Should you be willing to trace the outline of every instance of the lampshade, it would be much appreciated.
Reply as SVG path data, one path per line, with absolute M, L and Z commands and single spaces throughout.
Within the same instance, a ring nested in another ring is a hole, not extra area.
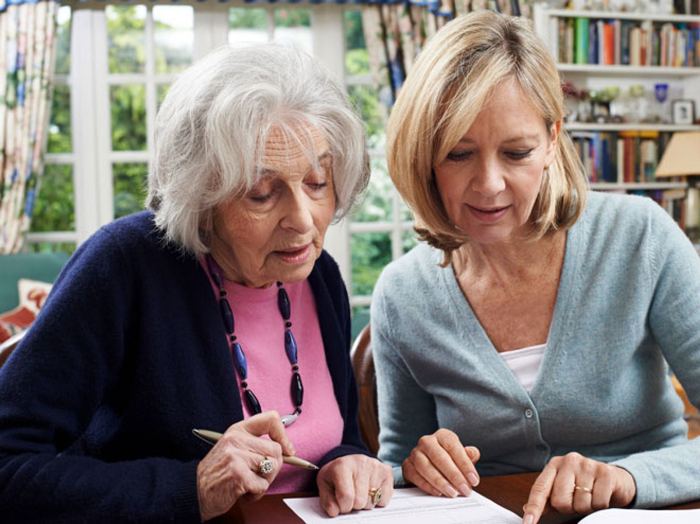
M 675 132 L 671 138 L 657 167 L 655 174 L 656 178 L 676 176 L 700 176 L 700 132 Z

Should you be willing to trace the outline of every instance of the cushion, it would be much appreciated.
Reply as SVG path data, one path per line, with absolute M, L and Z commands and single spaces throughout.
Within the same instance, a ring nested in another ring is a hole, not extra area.
M 51 289 L 51 284 L 44 282 L 25 279 L 20 279 L 18 283 L 19 305 L 15 308 L 4 313 L 0 313 L 0 344 L 12 336 L 30 327 L 45 302 Z

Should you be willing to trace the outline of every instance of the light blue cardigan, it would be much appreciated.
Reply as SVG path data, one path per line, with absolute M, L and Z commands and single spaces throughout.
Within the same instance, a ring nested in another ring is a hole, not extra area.
M 636 507 L 660 506 L 700 497 L 700 438 L 688 442 L 682 404 L 669 381 L 666 360 L 695 405 L 700 405 L 700 258 L 681 230 L 656 203 L 642 197 L 591 193 L 585 212 L 567 234 L 565 258 L 552 322 L 540 372 L 530 395 L 525 391 L 496 351 L 459 288 L 451 268 L 439 268 L 441 253 L 423 243 L 385 269 L 376 287 L 372 304 L 372 347 L 376 365 L 380 424 L 380 458 L 393 465 L 397 482 L 402 482 L 400 466 L 420 437 L 444 426 L 456 432 L 465 445 L 476 445 L 483 455 L 477 467 L 482 476 L 541 470 L 551 458 L 574 450 L 593 459 L 615 463 L 631 472 L 637 484 Z

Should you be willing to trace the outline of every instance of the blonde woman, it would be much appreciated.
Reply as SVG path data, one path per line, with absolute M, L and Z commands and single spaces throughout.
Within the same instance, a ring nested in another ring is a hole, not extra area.
M 457 19 L 440 30 L 420 55 L 399 96 L 388 125 L 388 165 L 394 183 L 417 217 L 422 243 L 385 269 L 376 287 L 372 307 L 372 345 L 376 363 L 380 420 L 380 458 L 394 466 L 395 480 L 409 482 L 434 495 L 467 496 L 482 476 L 541 470 L 524 510 L 525 524 L 538 521 L 547 502 L 563 513 L 585 513 L 610 506 L 660 506 L 700 497 L 700 441 L 688 441 L 682 406 L 669 381 L 667 361 L 696 405 L 700 404 L 700 259 L 683 233 L 656 203 L 641 197 L 588 193 L 584 172 L 562 126 L 563 98 L 555 63 L 524 20 L 480 11 Z

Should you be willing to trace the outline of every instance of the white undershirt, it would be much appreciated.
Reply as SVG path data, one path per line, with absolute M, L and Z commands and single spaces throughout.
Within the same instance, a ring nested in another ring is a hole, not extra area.
M 546 348 L 546 344 L 537 345 L 499 353 L 518 381 L 529 394 L 535 382 L 544 354 Z

